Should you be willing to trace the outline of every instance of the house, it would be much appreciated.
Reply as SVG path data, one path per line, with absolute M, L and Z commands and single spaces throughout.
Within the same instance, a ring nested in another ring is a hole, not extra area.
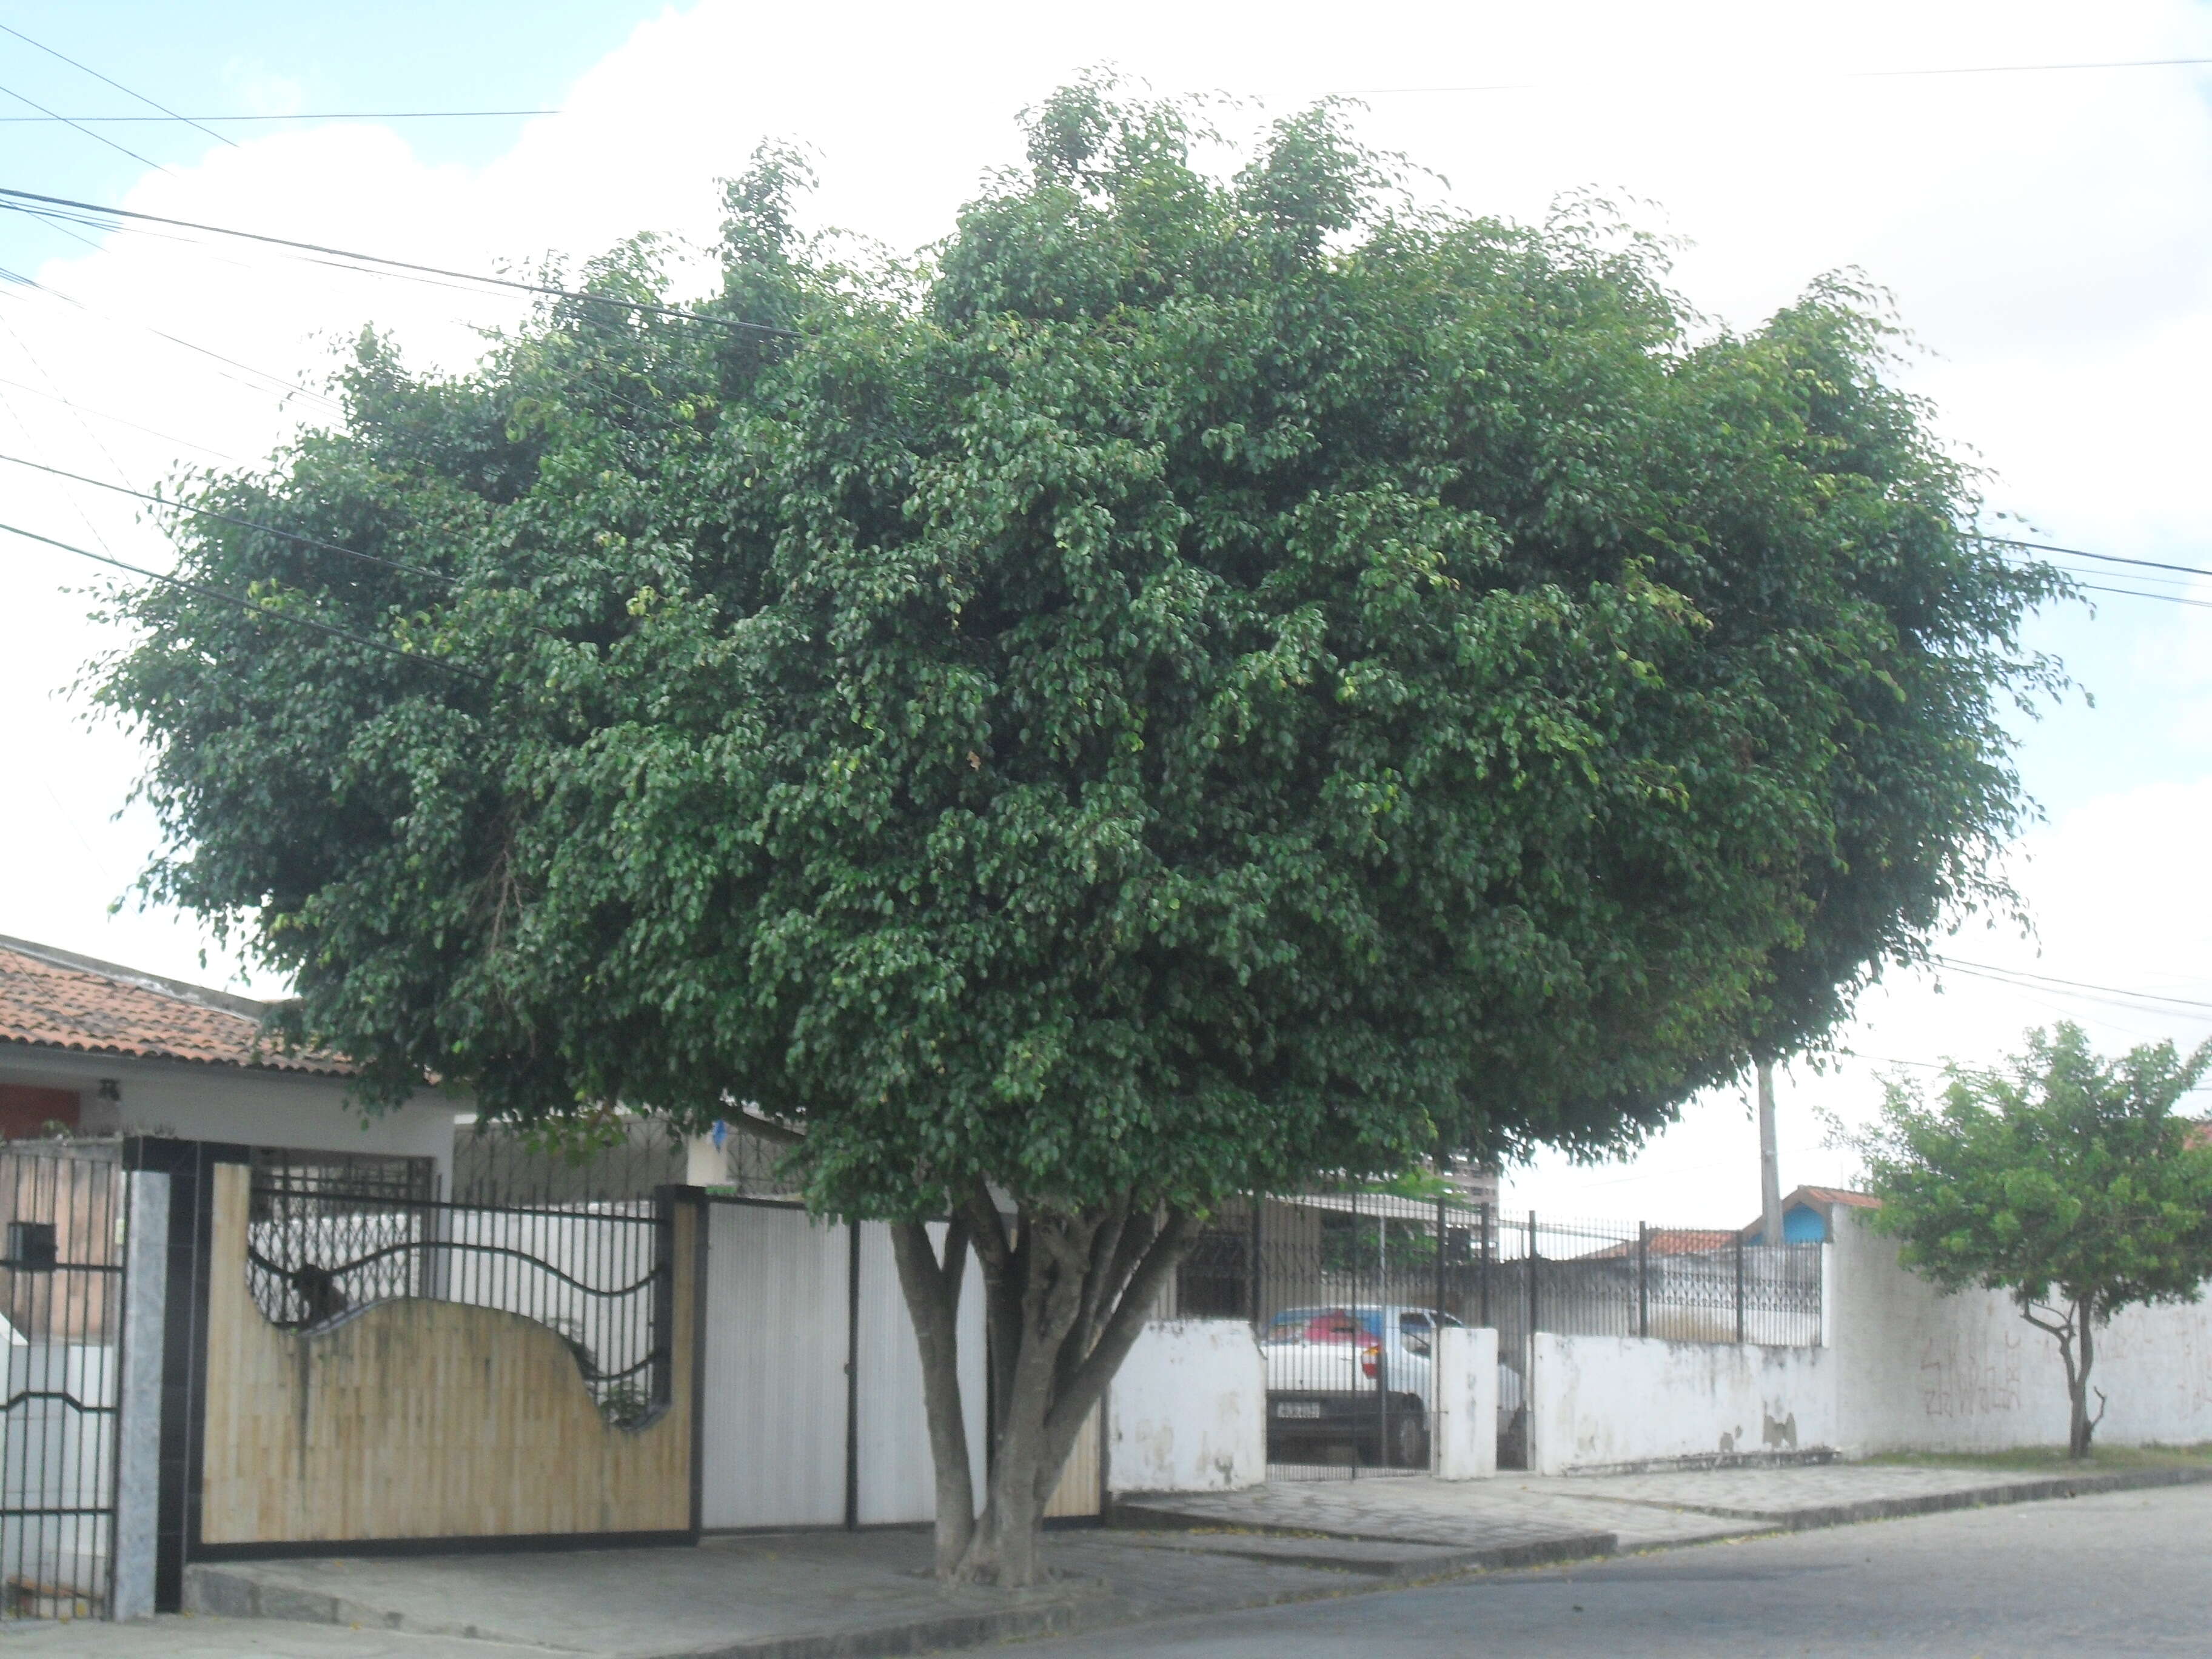
M 1781 1200 L 1783 1242 L 1788 1243 L 1833 1243 L 1835 1235 L 1831 1218 L 1838 1206 L 1848 1209 L 1869 1209 L 1880 1207 L 1880 1200 L 1872 1195 L 1847 1189 L 1801 1185 Z M 1746 1243 L 1763 1243 L 1764 1218 L 1749 1223 L 1741 1231 Z
M 279 1053 L 262 1036 L 270 1004 L 103 962 L 36 943 L 0 936 L 0 1135 L 15 1141 L 55 1135 L 172 1137 L 290 1150 L 430 1160 L 440 1191 L 448 1188 L 452 1174 L 456 1102 L 428 1091 L 394 1110 L 368 1115 L 348 1097 L 352 1066 L 335 1055 Z

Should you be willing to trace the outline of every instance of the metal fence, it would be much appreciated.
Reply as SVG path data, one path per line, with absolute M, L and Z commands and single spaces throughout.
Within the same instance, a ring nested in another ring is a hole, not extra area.
M 1498 1333 L 1499 1458 L 1504 1467 L 1526 1466 L 1526 1381 L 1532 1374 L 1534 1334 L 1644 1337 L 1685 1342 L 1817 1346 L 1822 1326 L 1821 1249 L 1818 1243 L 1750 1244 L 1735 1230 L 1507 1217 L 1447 1193 L 1425 1199 L 1346 1188 L 1231 1205 L 1213 1218 L 1185 1260 L 1165 1314 L 1253 1321 L 1267 1367 L 1269 1474 L 1276 1479 L 1328 1479 L 1413 1472 L 1427 1468 L 1436 1405 L 1429 1354 L 1435 1331 L 1455 1325 L 1492 1328 Z
M 0 1618 L 69 1619 L 104 1614 L 112 1603 L 126 1183 L 113 1143 L 15 1143 L 0 1154 L 0 1222 L 7 1244 L 0 1263 L 0 1316 L 4 1316 L 5 1393 L 0 1399 Z
M 672 1285 L 668 1202 L 653 1199 L 528 1206 L 442 1202 L 400 1192 L 302 1180 L 264 1181 L 256 1176 L 249 1221 L 248 1277 L 257 1304 L 272 1322 L 297 1330 L 325 1327 L 380 1302 L 420 1297 L 514 1312 L 543 1323 L 562 1336 L 605 1418 L 619 1425 L 640 1424 L 668 1399 Z

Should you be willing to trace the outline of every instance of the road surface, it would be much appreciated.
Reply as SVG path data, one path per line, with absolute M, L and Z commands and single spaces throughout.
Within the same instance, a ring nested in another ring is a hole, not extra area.
M 1042 1659 L 1718 1659 L 1724 1656 L 2003 1656 L 2005 1659 L 2098 1659 L 2112 1655 L 2212 1655 L 2212 1486 L 2202 1486 L 1961 1511 L 1633 1556 L 1581 1566 L 1490 1575 L 1439 1586 L 1107 1632 L 1018 1650 Z

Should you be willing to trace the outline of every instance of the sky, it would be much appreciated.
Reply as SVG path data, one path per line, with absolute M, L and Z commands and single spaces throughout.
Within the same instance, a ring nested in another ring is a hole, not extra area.
M 1595 188 L 1644 227 L 1680 240 L 1675 283 L 1712 326 L 1753 327 L 1822 273 L 1851 269 L 1888 292 L 1911 343 L 1896 370 L 2021 536 L 2130 559 L 2212 566 L 2204 386 L 2212 383 L 2212 33 L 2206 3 L 1617 4 L 1133 4 L 1094 9 L 474 0 L 471 4 L 1 3 L 0 92 L 0 185 L 477 271 L 586 258 L 641 231 L 673 238 L 678 282 L 701 275 L 725 179 L 767 137 L 805 146 L 820 178 L 811 219 L 907 252 L 940 238 L 988 171 L 1019 158 L 1018 112 L 1081 71 L 1103 65 L 1155 92 L 1207 94 L 1231 143 L 1319 95 L 1352 95 L 1362 135 L 1423 167 L 1425 194 L 1464 210 L 1536 222 L 1564 192 Z M 2021 773 L 2043 817 L 2006 856 L 2033 931 L 1976 919 L 1936 949 L 1960 969 L 1896 974 L 1865 998 L 1839 1063 L 1786 1069 L 1779 1084 L 1783 1182 L 1848 1182 L 1855 1161 L 1824 1125 L 1866 1121 L 1888 1076 L 1932 1081 L 1941 1060 L 1993 1064 L 2033 1025 L 2073 1018 L 2106 1048 L 2212 1037 L 2212 584 L 2183 574 L 2075 559 L 2106 592 L 2036 617 L 2029 643 L 2060 657 L 2082 690 L 2016 723 Z M 221 239 L 58 225 L 3 212 L 0 235 L 0 522 L 160 568 L 172 555 L 127 497 L 26 470 L 29 459 L 143 490 L 195 467 L 251 465 L 332 408 L 319 394 L 336 349 L 372 324 L 421 366 L 460 368 L 515 307 L 483 292 L 368 277 Z M 82 675 L 124 637 L 94 619 L 99 566 L 0 533 L 1 931 L 155 971 L 276 995 L 194 918 L 140 906 L 130 891 L 157 834 L 131 793 L 143 759 L 130 733 L 87 720 Z M 1582 1168 L 1552 1158 L 1508 1173 L 1506 1203 L 1552 1214 L 1694 1224 L 1747 1219 L 1758 1207 L 1756 1136 L 1740 1090 L 1701 1098 L 1634 1158 Z

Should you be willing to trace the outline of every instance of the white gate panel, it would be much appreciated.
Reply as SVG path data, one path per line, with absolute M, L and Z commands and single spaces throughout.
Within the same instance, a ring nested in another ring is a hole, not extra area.
M 850 1244 L 845 1225 L 816 1221 L 795 1207 L 714 1201 L 709 1206 L 702 1443 L 702 1523 L 708 1528 L 837 1525 L 845 1520 Z
M 934 1481 L 918 1346 L 899 1283 L 888 1224 L 866 1222 L 860 1229 L 859 1321 L 856 1339 L 858 1413 L 857 1474 L 859 1520 L 863 1525 L 932 1521 L 935 1514 Z M 980 1267 L 969 1253 L 958 1310 L 958 1367 L 971 1469 L 978 1508 L 984 1498 L 985 1421 L 982 1406 L 986 1388 L 984 1291 Z M 940 1249 L 945 1228 L 939 1223 L 929 1230 Z

